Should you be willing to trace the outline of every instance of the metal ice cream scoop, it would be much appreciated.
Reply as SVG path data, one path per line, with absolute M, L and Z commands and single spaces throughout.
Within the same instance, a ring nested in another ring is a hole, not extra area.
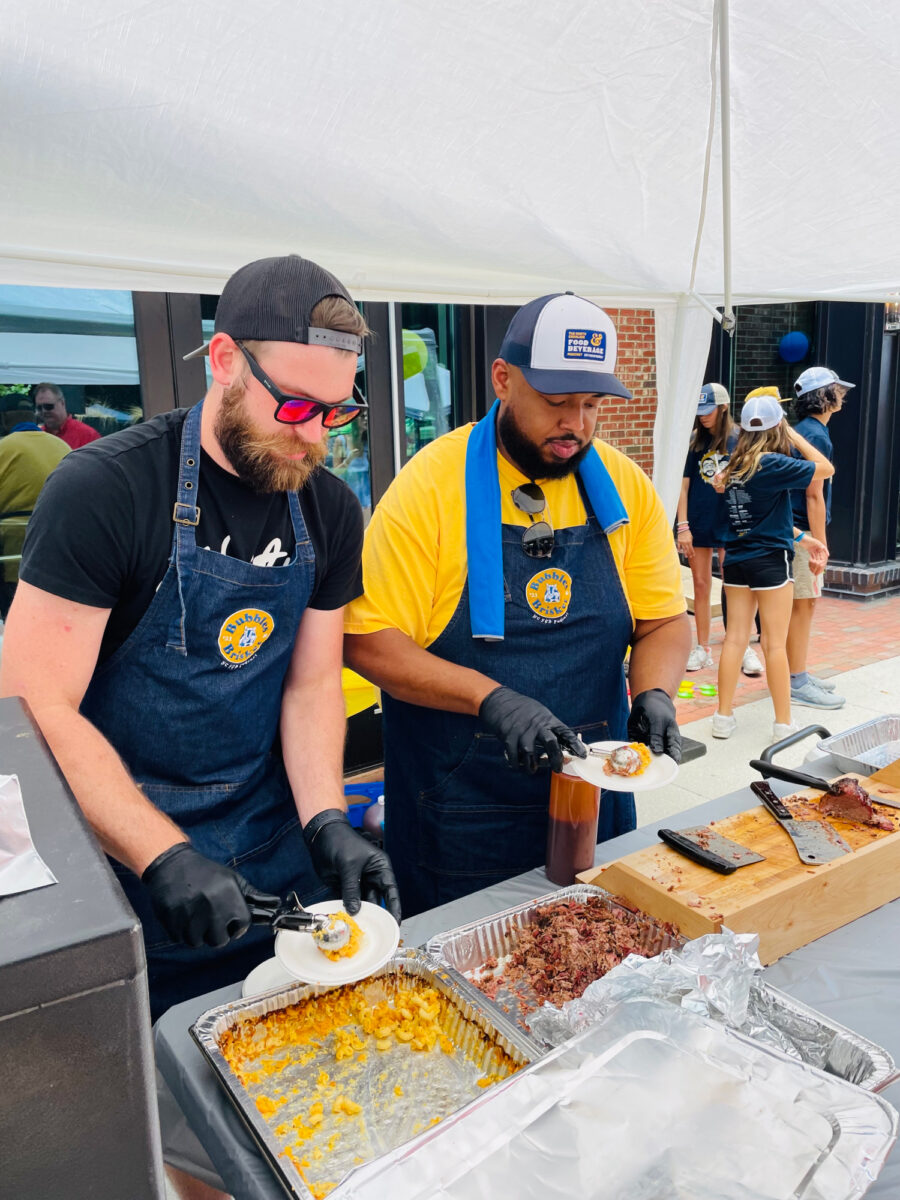
M 260 893 L 248 888 L 249 894 L 244 894 L 254 924 L 270 925 L 273 929 L 310 933 L 320 949 L 330 951 L 342 950 L 349 942 L 350 932 L 347 923 L 334 915 L 308 912 L 301 904 L 295 892 L 291 892 L 285 902 L 276 896 Z

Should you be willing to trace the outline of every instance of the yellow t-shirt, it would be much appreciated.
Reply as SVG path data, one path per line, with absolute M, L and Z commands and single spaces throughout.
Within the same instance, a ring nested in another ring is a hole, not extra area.
M 354 635 L 396 627 L 426 649 L 441 635 L 459 604 L 467 576 L 465 483 L 466 445 L 473 426 L 468 424 L 423 447 L 401 471 L 377 505 L 366 532 L 363 554 L 364 595 L 347 606 L 344 631 Z M 608 536 L 633 619 L 657 619 L 685 612 L 680 570 L 670 526 L 659 498 L 647 476 L 634 462 L 598 438 L 594 442 L 631 520 Z M 574 474 L 561 479 L 539 482 L 546 499 L 552 528 L 561 529 L 585 523 L 586 513 Z M 527 526 L 530 518 L 513 504 L 511 493 L 528 479 L 498 452 L 497 459 L 501 494 L 501 519 L 504 524 Z

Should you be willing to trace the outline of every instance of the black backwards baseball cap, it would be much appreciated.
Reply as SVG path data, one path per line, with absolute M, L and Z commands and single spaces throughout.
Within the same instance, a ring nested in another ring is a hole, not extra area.
M 544 296 L 526 304 L 515 314 L 505 334 L 498 357 L 520 369 L 529 385 L 539 391 L 551 394 L 590 392 L 631 399 L 633 395 L 614 374 L 617 354 L 617 334 L 611 318 L 599 306 L 570 292 Z
M 337 278 L 310 260 L 293 255 L 260 259 L 239 268 L 227 281 L 220 297 L 216 312 L 214 331 L 226 333 L 235 340 L 280 341 L 331 347 L 361 353 L 363 340 L 358 334 L 316 327 L 310 324 L 310 315 L 317 304 L 327 297 L 338 296 L 353 304 L 351 297 Z M 208 342 L 183 357 L 188 360 L 208 354 Z

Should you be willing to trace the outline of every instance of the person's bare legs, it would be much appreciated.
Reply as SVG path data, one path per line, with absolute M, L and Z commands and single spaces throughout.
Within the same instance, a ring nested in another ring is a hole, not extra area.
M 694 614 L 697 636 L 697 644 L 704 648 L 708 648 L 710 641 L 712 562 L 712 548 L 695 546 L 690 561 L 693 583 Z
M 229 1195 L 210 1186 L 198 1179 L 174 1167 L 167 1165 L 166 1172 L 169 1180 L 180 1200 L 231 1200 Z
M 728 607 L 728 623 L 718 669 L 718 713 L 723 716 L 733 716 L 733 701 L 740 672 L 743 655 L 748 643 L 756 606 L 756 598 L 750 589 L 725 585 Z
M 794 675 L 801 674 L 807 670 L 808 651 L 815 606 L 816 602 L 815 598 L 793 599 L 792 609 L 786 643 L 786 647 L 790 673 Z
M 790 692 L 790 674 L 786 644 L 793 606 L 793 582 L 788 582 L 785 586 L 769 590 L 761 590 L 755 593 L 759 606 L 761 621 L 761 645 L 765 659 L 767 684 L 772 698 L 776 723 L 790 725 L 791 721 Z

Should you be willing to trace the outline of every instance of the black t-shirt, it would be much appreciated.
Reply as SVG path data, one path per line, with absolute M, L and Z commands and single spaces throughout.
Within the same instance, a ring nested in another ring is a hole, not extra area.
M 112 609 L 99 654 L 101 663 L 125 641 L 146 611 L 167 569 L 174 529 L 172 514 L 176 493 L 182 428 L 188 409 L 178 409 L 102 439 L 67 455 L 47 480 L 28 527 L 18 576 L 37 588 L 86 605 Z M 197 545 L 264 566 L 284 565 L 293 556 L 294 542 L 287 495 L 256 493 L 201 451 L 197 504 L 202 513 L 196 531 Z M 352 490 L 325 469 L 319 469 L 299 491 L 300 505 L 315 552 L 315 583 L 308 607 L 323 610 L 336 609 L 362 594 L 361 554 L 364 518 Z

